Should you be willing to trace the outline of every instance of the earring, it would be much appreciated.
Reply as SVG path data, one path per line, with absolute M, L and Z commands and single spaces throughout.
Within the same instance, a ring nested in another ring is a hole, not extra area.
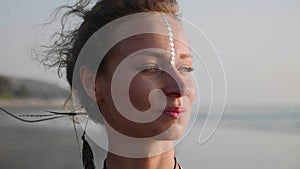
M 80 156 L 81 155 L 83 167 L 85 169 L 95 169 L 94 158 L 93 153 L 91 147 L 85 138 L 86 130 L 89 119 L 89 116 L 85 125 L 85 126 L 82 137 L 81 138 L 83 143 L 81 152 Z M 77 143 L 79 151 L 80 153 L 80 146 L 77 131 L 74 117 L 72 117 L 73 125 L 75 133 Z
M 82 138 L 83 143 L 82 150 L 82 160 L 84 169 L 95 169 L 94 159 L 92 150 L 89 144 L 85 138 L 85 130 L 84 132 L 81 138 Z

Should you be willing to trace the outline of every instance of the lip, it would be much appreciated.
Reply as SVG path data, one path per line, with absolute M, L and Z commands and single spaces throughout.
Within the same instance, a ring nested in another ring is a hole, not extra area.
M 163 114 L 168 116 L 174 119 L 178 119 L 184 116 L 185 112 L 186 112 L 183 108 L 177 107 L 172 107 L 170 108 L 166 108 L 163 113 Z

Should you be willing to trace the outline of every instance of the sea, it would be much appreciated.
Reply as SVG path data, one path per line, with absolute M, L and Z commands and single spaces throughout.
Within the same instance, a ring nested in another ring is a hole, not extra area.
M 194 125 L 188 133 L 176 147 L 176 157 L 181 166 L 185 169 L 254 169 L 300 169 L 300 106 L 226 106 L 221 121 L 213 135 L 204 143 L 199 144 L 199 136 L 205 117 L 199 114 Z M 77 142 L 76 136 L 74 132 L 72 120 L 68 117 L 39 123 L 27 123 L 19 121 L 0 111 L 0 169 L 82 169 L 81 158 Z M 93 150 L 96 164 L 96 168 L 101 169 L 106 152 L 90 140 L 89 141 Z M 19 116 L 31 114 L 41 114 L 46 113 L 40 108 L 30 108 L 6 108 L 11 112 Z M 77 130 L 78 136 L 83 131 L 79 127 Z

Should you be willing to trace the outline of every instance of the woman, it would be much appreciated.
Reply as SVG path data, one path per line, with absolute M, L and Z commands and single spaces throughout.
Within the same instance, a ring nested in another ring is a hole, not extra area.
M 183 134 L 190 116 L 191 108 L 196 94 L 192 73 L 192 59 L 187 41 L 180 21 L 177 17 L 178 5 L 175 0 L 103 0 L 98 2 L 89 10 L 84 9 L 89 5 L 89 1 L 81 1 L 73 6 L 67 6 L 70 10 L 64 15 L 63 22 L 65 17 L 73 14 L 82 17 L 83 21 L 77 29 L 60 32 L 53 37 L 57 40 L 47 49 L 47 56 L 44 63 L 66 68 L 66 76 L 72 90 L 72 98 L 77 97 L 93 121 L 105 124 L 108 137 L 108 153 L 103 165 L 107 169 L 130 169 L 134 168 L 143 169 L 178 169 L 182 167 L 177 163 L 174 153 L 174 141 L 180 138 Z M 84 162 L 84 167 L 88 169 L 88 165 L 93 166 Z

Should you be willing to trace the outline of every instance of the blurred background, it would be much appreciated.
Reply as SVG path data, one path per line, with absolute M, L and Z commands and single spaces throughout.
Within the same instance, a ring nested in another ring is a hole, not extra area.
M 196 25 L 209 37 L 218 51 L 225 70 L 227 81 L 227 103 L 221 123 L 213 137 L 204 144 L 198 144 L 198 137 L 203 119 L 199 116 L 191 132 L 177 148 L 177 157 L 184 168 L 196 169 L 203 168 L 212 169 L 221 167 L 227 169 L 239 168 L 286 169 L 296 169 L 300 168 L 300 56 L 300 1 L 294 0 L 261 0 L 243 1 L 233 0 L 223 1 L 219 0 L 205 1 L 199 0 L 189 1 L 179 0 L 182 16 Z M 49 16 L 55 8 L 70 1 L 64 0 L 29 0 L 25 1 L 1 1 L 0 13 L 0 106 L 18 114 L 40 113 L 45 109 L 61 110 L 64 101 L 68 95 L 68 86 L 64 79 L 58 79 L 56 70 L 44 70 L 40 64 L 32 59 L 31 48 L 44 41 L 59 28 L 54 25 L 50 28 L 45 29 L 39 25 L 49 21 Z M 55 169 L 81 168 L 81 163 L 70 118 L 35 124 L 28 124 L 17 121 L 0 111 L 0 169 L 32 168 Z M 95 156 L 101 160 L 97 160 L 97 167 L 101 168 L 104 151 L 94 145 Z

